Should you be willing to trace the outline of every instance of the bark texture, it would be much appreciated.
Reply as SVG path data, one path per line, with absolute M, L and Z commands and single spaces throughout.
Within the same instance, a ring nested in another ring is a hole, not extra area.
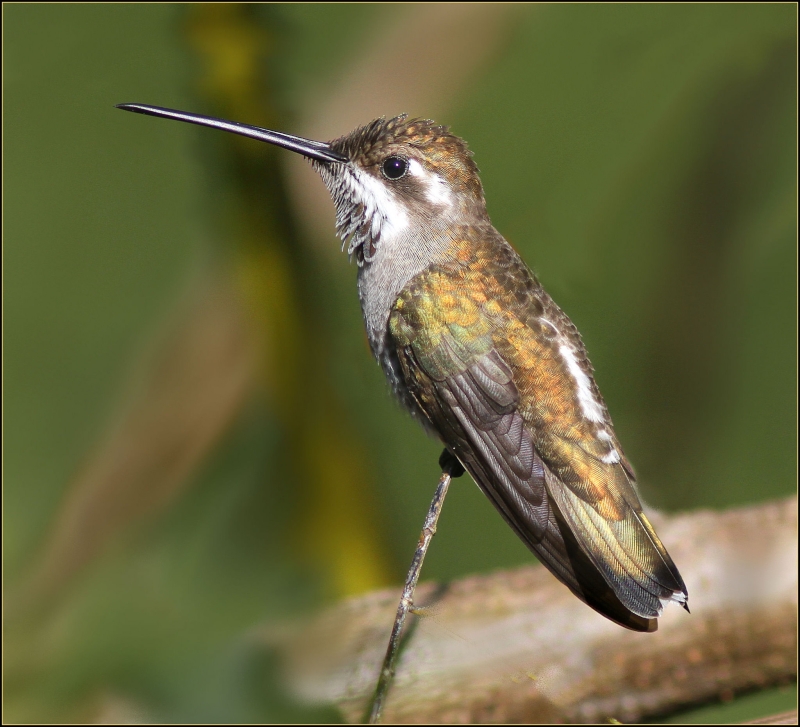
M 652 514 L 653 522 L 687 582 L 691 615 L 670 604 L 653 635 L 624 630 L 590 610 L 539 565 L 462 579 L 445 586 L 424 582 L 417 590 L 416 604 L 424 607 L 402 653 L 384 714 L 384 722 L 431 723 L 506 722 L 522 723 L 599 722 L 611 718 L 628 722 L 796 679 L 797 569 L 797 498 L 719 512 L 701 511 L 669 517 Z M 335 704 L 348 721 L 361 721 L 377 678 L 400 592 L 393 588 L 342 602 L 297 629 L 283 644 L 287 682 L 293 693 L 306 702 Z

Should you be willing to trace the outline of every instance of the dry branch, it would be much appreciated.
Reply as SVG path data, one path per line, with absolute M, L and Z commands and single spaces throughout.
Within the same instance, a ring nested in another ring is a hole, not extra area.
M 612 717 L 622 721 L 633 721 L 752 689 L 796 679 L 797 531 L 797 498 L 723 512 L 701 511 L 669 518 L 652 515 L 657 528 L 683 574 L 689 590 L 692 614 L 669 607 L 656 634 L 639 634 L 619 628 L 583 605 L 543 568 L 536 566 L 461 579 L 443 590 L 430 583 L 419 586 L 417 604 L 426 605 L 436 594 L 433 618 L 422 618 L 399 662 L 396 680 L 384 712 L 386 722 L 432 723 L 449 722 L 596 722 Z M 335 704 L 349 721 L 358 721 L 373 690 L 398 597 L 398 591 L 386 589 L 336 605 L 300 629 L 284 645 L 287 680 L 291 691 L 306 702 Z

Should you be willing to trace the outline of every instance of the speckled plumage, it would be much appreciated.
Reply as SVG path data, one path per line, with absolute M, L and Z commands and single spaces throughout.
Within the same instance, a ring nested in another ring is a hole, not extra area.
M 686 606 L 687 591 L 677 569 L 646 518 L 634 488 L 634 473 L 620 446 L 577 329 L 543 289 L 529 269 L 489 221 L 477 169 L 464 142 L 431 122 L 402 118 L 376 121 L 330 144 L 351 160 L 349 164 L 316 163 L 337 207 L 337 231 L 359 263 L 359 293 L 371 346 L 398 397 L 457 457 L 512 528 L 545 565 L 583 601 L 617 623 L 636 630 L 653 631 L 664 604 L 671 599 Z M 381 164 L 391 155 L 406 160 L 409 172 L 396 181 L 381 173 Z

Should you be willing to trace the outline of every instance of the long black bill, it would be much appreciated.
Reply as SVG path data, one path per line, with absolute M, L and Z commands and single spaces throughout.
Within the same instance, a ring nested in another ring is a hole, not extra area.
M 248 137 L 285 148 L 321 162 L 334 163 L 345 163 L 349 161 L 348 157 L 333 150 L 328 143 L 315 141 L 242 123 L 227 121 L 222 119 L 160 107 L 140 104 L 118 104 L 116 108 L 136 113 L 171 119 L 213 128 Z

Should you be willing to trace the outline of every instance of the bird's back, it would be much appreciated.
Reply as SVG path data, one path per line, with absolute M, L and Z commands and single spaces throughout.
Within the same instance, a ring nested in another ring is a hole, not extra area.
M 651 632 L 667 600 L 686 605 L 686 589 L 676 568 L 641 509 L 634 485 L 634 474 L 619 445 L 578 332 L 564 313 L 558 308 L 514 250 L 491 226 L 465 228 L 455 237 L 445 263 L 434 265 L 414 277 L 399 295 L 389 318 L 389 333 L 409 396 L 521 539 L 560 580 L 590 606 L 625 627 Z

